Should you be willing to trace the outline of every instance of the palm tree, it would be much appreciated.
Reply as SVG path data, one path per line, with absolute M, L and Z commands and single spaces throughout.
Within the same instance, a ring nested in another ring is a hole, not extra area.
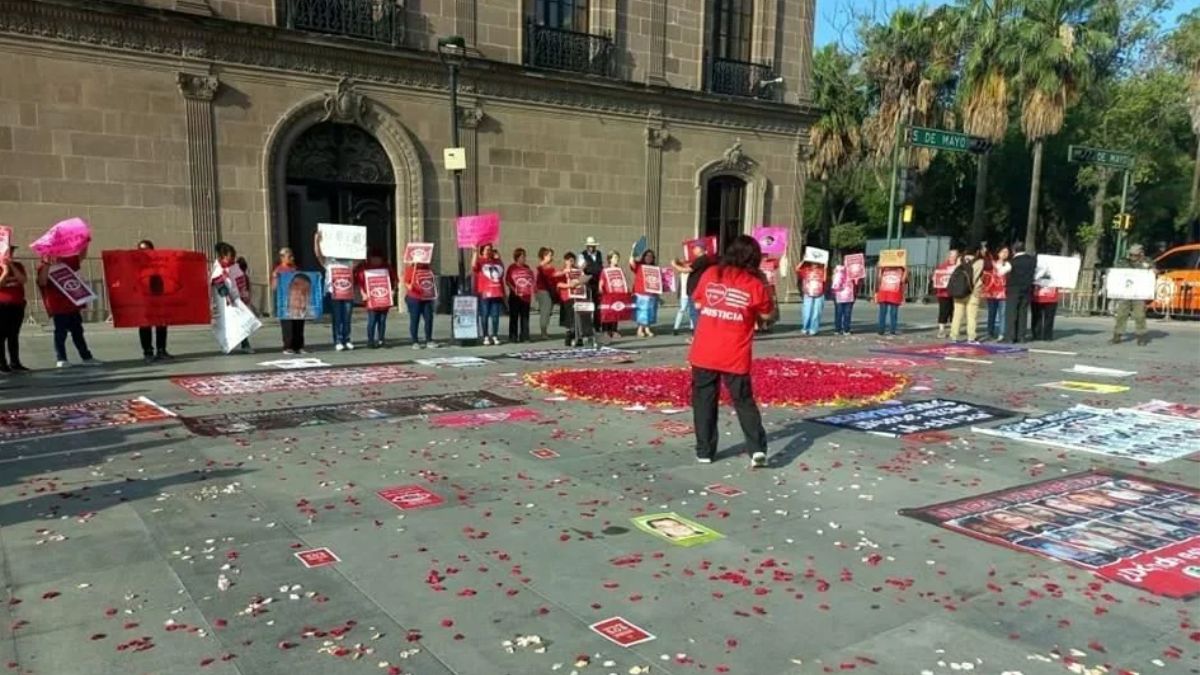
M 1033 167 L 1025 239 L 1026 249 L 1035 250 L 1037 240 L 1039 196 L 1045 139 L 1061 131 L 1067 109 L 1077 101 L 1080 95 L 1092 82 L 1098 57 L 1109 53 L 1114 43 L 1111 34 L 1092 21 L 1097 19 L 1100 0 L 1026 0 L 1014 27 L 1014 40 L 1022 61 L 1014 81 L 1021 100 L 1021 127 L 1027 141 L 1033 145 Z
M 1200 217 L 1200 9 L 1196 9 L 1180 18 L 1178 26 L 1169 39 L 1169 48 L 1172 59 L 1186 71 L 1188 78 L 1188 107 L 1193 132 L 1197 137 L 1195 161 L 1190 197 L 1190 214 L 1194 217 Z
M 863 86 L 861 77 L 854 72 L 852 56 L 842 51 L 835 45 L 827 45 L 815 53 L 813 64 L 813 102 L 823 113 L 810 129 L 810 145 L 806 167 L 808 176 L 822 185 L 821 211 L 819 222 L 821 230 L 820 242 L 829 244 L 829 230 L 834 225 L 829 206 L 829 183 L 832 178 L 857 162 L 861 154 L 861 137 L 860 126 L 864 111 Z

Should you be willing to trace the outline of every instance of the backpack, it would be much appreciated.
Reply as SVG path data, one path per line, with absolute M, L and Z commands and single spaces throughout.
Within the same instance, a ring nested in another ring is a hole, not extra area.
M 971 266 L 959 264 L 952 273 L 947 286 L 947 290 L 950 296 L 955 299 L 964 299 L 971 295 L 974 289 Z

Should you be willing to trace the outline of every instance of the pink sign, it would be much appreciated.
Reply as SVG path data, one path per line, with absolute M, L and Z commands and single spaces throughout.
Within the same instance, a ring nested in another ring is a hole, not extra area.
M 410 242 L 406 244 L 403 260 L 404 264 L 429 264 L 432 262 L 434 243 L 414 242 Z
M 759 243 L 764 255 L 783 256 L 786 252 L 788 241 L 788 228 L 781 226 L 760 226 L 753 229 L 752 235 Z
M 295 553 L 295 556 L 304 564 L 306 568 L 312 568 L 330 565 L 341 561 L 329 548 L 319 548 Z
M 401 510 L 411 510 L 431 507 L 440 505 L 445 502 L 442 497 L 422 486 L 414 484 L 389 488 L 376 492 L 379 497 Z
M 96 299 L 96 296 L 74 269 L 62 263 L 58 263 L 51 266 L 48 271 L 48 278 L 61 292 L 77 306 L 83 306 Z
M 434 417 L 430 425 L 436 428 L 472 428 L 489 424 L 504 422 L 530 421 L 540 419 L 539 413 L 532 409 L 519 407 L 503 410 L 481 411 L 445 414 Z
M 865 266 L 865 256 L 861 253 L 846 255 L 843 261 L 850 279 L 856 281 L 865 279 L 866 275 Z
M 457 243 L 460 248 L 469 248 L 487 244 L 498 244 L 500 233 L 500 218 L 498 213 L 485 213 L 477 215 L 459 217 L 456 222 L 457 232 Z
M 670 267 L 660 267 L 664 292 L 671 293 L 677 290 L 676 281 L 677 283 L 677 277 L 674 269 Z
M 0 225 L 0 261 L 10 256 L 11 247 L 12 231 L 10 227 Z
M 46 233 L 30 244 L 30 248 L 42 256 L 53 257 L 67 257 L 77 255 L 86 250 L 91 240 L 90 227 L 87 222 L 79 218 L 73 218 L 59 222 L 51 227 Z

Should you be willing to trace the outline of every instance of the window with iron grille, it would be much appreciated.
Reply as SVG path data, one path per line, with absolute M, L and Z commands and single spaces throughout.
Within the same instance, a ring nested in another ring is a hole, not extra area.
M 611 76 L 614 57 L 614 43 L 610 36 L 589 34 L 588 0 L 528 0 L 526 6 L 526 36 L 524 53 L 525 63 L 532 66 L 604 76 Z
M 354 38 L 400 46 L 403 40 L 406 15 L 404 0 L 278 0 L 282 22 L 287 28 Z

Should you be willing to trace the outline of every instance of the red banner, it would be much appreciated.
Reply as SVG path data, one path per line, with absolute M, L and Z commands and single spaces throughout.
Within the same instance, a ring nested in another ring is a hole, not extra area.
M 101 252 L 114 326 L 120 328 L 181 325 L 208 325 L 211 321 L 211 309 L 209 299 L 208 267 L 204 253 L 182 250 L 155 249 L 151 250 L 114 250 Z
M 371 310 L 380 311 L 389 309 L 393 305 L 392 288 L 390 273 L 386 270 L 365 270 L 364 275 L 364 282 L 367 299 L 367 308 Z
M 623 270 L 618 267 L 608 267 L 603 270 L 603 279 L 606 292 L 617 294 L 627 294 L 629 290 L 626 278 Z
M 602 295 L 600 306 L 600 322 L 605 323 L 613 323 L 632 320 L 634 311 L 632 295 L 627 293 L 606 293 Z
M 342 265 L 329 267 L 329 272 L 331 276 L 330 283 L 331 293 L 332 299 L 342 301 L 354 299 L 354 288 L 352 271 L 350 267 Z

